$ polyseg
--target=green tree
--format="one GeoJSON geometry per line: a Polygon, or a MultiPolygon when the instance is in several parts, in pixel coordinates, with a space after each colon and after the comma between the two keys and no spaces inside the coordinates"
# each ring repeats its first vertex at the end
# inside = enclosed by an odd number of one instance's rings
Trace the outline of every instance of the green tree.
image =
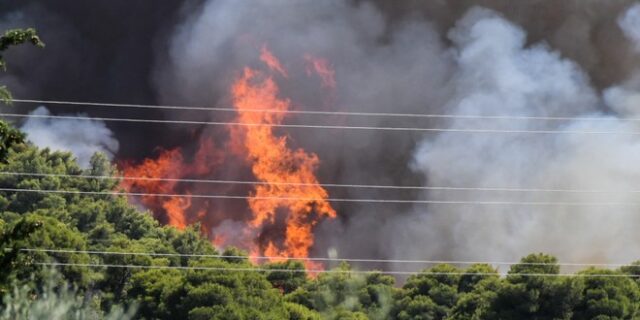
{"type": "MultiPolygon", "coordinates": [[[[5,162],[7,156],[8,150],[12,147],[17,144],[23,143],[25,138],[24,134],[16,129],[15,129],[10,126],[4,121],[0,120],[0,162],[5,162]]],[[[5,95],[5,97],[8,93],[5,87],[0,87],[0,96],[5,95]]]]}
{"type": "Polygon", "coordinates": [[[68,284],[61,279],[59,274],[52,271],[48,273],[48,278],[41,288],[35,290],[32,285],[22,285],[14,284],[12,290],[3,296],[3,308],[0,312],[0,320],[26,319],[33,320],[49,319],[56,320],[78,320],[101,319],[108,320],[131,319],[136,309],[131,307],[126,311],[117,305],[104,314],[87,296],[83,296],[75,287],[68,284]]]}
{"type": "Polygon", "coordinates": [[[289,302],[285,302],[285,307],[289,315],[289,320],[320,320],[321,318],[320,314],[307,308],[307,307],[297,304],[289,302]]]}
{"type": "Polygon", "coordinates": [[[610,270],[590,268],[590,269],[580,272],[581,279],[584,284],[580,303],[576,306],[574,319],[587,319],[610,320],[637,319],[639,315],[638,309],[640,305],[640,293],[636,284],[632,279],[625,277],[622,272],[610,270]]]}
{"type": "MultiPolygon", "coordinates": [[[[38,47],[44,47],[44,43],[39,38],[35,29],[30,28],[28,29],[17,29],[7,30],[0,38],[0,69],[6,70],[6,62],[4,59],[3,52],[13,46],[19,45],[28,42],[38,47]]],[[[6,161],[6,157],[9,149],[13,146],[24,142],[25,135],[19,131],[11,127],[5,122],[0,120],[0,161],[2,162],[6,161]]],[[[0,102],[3,102],[10,105],[12,97],[6,86],[0,86],[0,102]]]]}
{"type": "Polygon", "coordinates": [[[416,275],[411,276],[403,287],[404,291],[396,300],[394,310],[394,314],[397,319],[405,320],[412,319],[444,319],[449,315],[450,311],[457,303],[459,296],[458,288],[460,285],[462,271],[450,265],[443,264],[424,271],[416,275]]]}
{"type": "Polygon", "coordinates": [[[520,263],[511,267],[505,283],[501,287],[493,303],[491,311],[494,315],[494,319],[570,319],[574,308],[580,299],[582,289],[581,282],[572,278],[558,276],[560,268],[555,257],[544,254],[532,254],[522,259],[520,263]]]}
{"type": "Polygon", "coordinates": [[[315,280],[309,281],[286,296],[287,301],[302,305],[309,309],[317,311],[326,319],[359,319],[364,316],[373,319],[387,319],[392,303],[394,278],[377,273],[364,275],[351,272],[351,268],[346,262],[330,272],[318,274],[315,280]]]}
{"type": "Polygon", "coordinates": [[[267,280],[276,288],[285,294],[291,293],[299,287],[303,285],[307,282],[308,276],[305,270],[305,266],[301,261],[287,260],[288,261],[265,264],[264,268],[270,270],[292,270],[290,271],[271,271],[266,273],[267,280]]]}
{"type": "MultiPolygon", "coordinates": [[[[2,70],[6,70],[6,62],[4,59],[3,52],[10,48],[10,47],[26,43],[30,43],[38,47],[44,47],[44,44],[37,34],[36,30],[32,28],[26,29],[15,29],[7,30],[0,38],[0,67],[2,70]]],[[[11,99],[11,95],[5,86],[0,86],[0,101],[7,103],[10,103],[11,99]]]]}
{"type": "Polygon", "coordinates": [[[459,285],[460,296],[456,304],[450,312],[450,319],[463,320],[477,320],[494,318],[492,313],[491,306],[494,302],[503,284],[503,280],[499,278],[497,271],[491,266],[484,264],[477,264],[471,266],[465,270],[466,274],[462,276],[459,285]]]}

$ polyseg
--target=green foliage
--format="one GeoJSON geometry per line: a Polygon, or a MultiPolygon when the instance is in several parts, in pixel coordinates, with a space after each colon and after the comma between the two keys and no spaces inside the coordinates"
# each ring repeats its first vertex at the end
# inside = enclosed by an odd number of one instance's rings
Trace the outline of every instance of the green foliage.
{"type": "Polygon", "coordinates": [[[583,297],[578,305],[576,306],[574,319],[637,319],[639,315],[638,309],[640,305],[640,295],[636,283],[631,279],[627,277],[618,277],[624,273],[611,270],[607,270],[591,268],[580,273],[582,275],[596,274],[597,275],[611,275],[611,277],[582,277],[584,283],[582,293],[583,297]]]}
{"type": "MultiPolygon", "coordinates": [[[[474,284],[471,290],[461,293],[455,306],[451,309],[449,318],[457,320],[470,320],[493,319],[498,318],[495,316],[496,310],[493,309],[499,291],[502,287],[503,284],[497,276],[487,276],[474,284]]],[[[473,265],[470,270],[474,269],[473,265]]]]}
{"type": "MultiPolygon", "coordinates": [[[[6,63],[3,56],[3,52],[13,46],[19,45],[28,42],[38,47],[44,47],[44,44],[39,37],[35,29],[30,28],[26,29],[17,29],[7,30],[0,38],[0,67],[4,72],[6,69],[6,63]]],[[[15,145],[23,143],[25,138],[24,134],[16,129],[11,127],[5,122],[0,119],[0,162],[5,162],[9,149],[15,145]]],[[[0,85],[0,101],[6,104],[10,104],[12,99],[11,93],[6,86],[0,85]]]]}
{"type": "Polygon", "coordinates": [[[279,271],[267,272],[267,280],[271,283],[273,287],[277,288],[285,294],[290,293],[306,283],[308,275],[305,271],[305,267],[303,263],[299,261],[289,260],[284,262],[272,263],[265,265],[265,269],[276,270],[293,270],[291,271],[279,271]]]}
{"type": "Polygon", "coordinates": [[[570,319],[573,309],[580,300],[582,288],[581,282],[571,278],[556,276],[560,269],[556,258],[545,254],[532,254],[522,259],[520,264],[512,266],[506,281],[500,289],[493,304],[493,308],[497,319],[570,319]]]}
{"type": "Polygon", "coordinates": [[[319,274],[315,280],[307,282],[286,296],[287,301],[296,303],[321,313],[325,319],[358,319],[365,315],[371,319],[385,319],[392,304],[394,278],[375,273],[364,276],[350,272],[351,268],[348,264],[344,263],[330,273],[319,274]]]}
{"type": "MultiPolygon", "coordinates": [[[[37,34],[36,30],[32,28],[26,29],[17,29],[7,30],[0,38],[0,69],[6,70],[6,63],[2,54],[2,52],[13,46],[19,45],[27,42],[39,47],[44,47],[44,44],[37,34]]],[[[0,86],[0,101],[9,104],[12,98],[10,93],[5,86],[0,86]]]]}
{"type": "Polygon", "coordinates": [[[54,272],[49,272],[47,280],[39,290],[31,289],[34,286],[13,284],[13,290],[3,295],[3,302],[4,308],[0,312],[0,320],[26,319],[33,320],[42,320],[46,319],[59,320],[67,319],[74,320],[102,319],[107,320],[132,319],[135,312],[135,308],[131,308],[127,311],[118,306],[113,307],[109,312],[104,313],[89,299],[83,297],[77,289],[69,286],[54,272]]]}
{"type": "Polygon", "coordinates": [[[463,271],[449,265],[439,265],[416,275],[410,276],[403,288],[406,291],[400,300],[399,298],[394,307],[394,313],[398,319],[442,319],[448,315],[452,307],[456,305],[459,296],[458,289],[460,284],[461,276],[456,274],[463,271]]]}
{"type": "Polygon", "coordinates": [[[289,302],[285,302],[285,307],[289,315],[289,320],[321,320],[320,314],[307,308],[305,306],[289,302]]]}
{"type": "MultiPolygon", "coordinates": [[[[25,137],[23,133],[16,129],[11,127],[5,122],[0,120],[0,162],[5,162],[9,149],[15,145],[19,144],[24,143],[25,137]]],[[[4,100],[3,99],[3,93],[8,92],[2,87],[0,87],[0,101],[4,100]]]]}

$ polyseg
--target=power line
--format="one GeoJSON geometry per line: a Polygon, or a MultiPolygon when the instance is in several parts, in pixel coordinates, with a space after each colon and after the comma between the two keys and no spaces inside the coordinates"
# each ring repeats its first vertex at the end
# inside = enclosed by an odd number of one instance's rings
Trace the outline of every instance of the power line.
{"type": "Polygon", "coordinates": [[[329,270],[317,269],[306,270],[302,269],[280,269],[258,268],[240,268],[218,267],[194,266],[157,266],[110,264],[63,263],[46,263],[38,262],[34,265],[53,266],[68,266],[98,268],[119,268],[142,269],[181,270],[218,271],[231,272],[278,272],[301,273],[324,273],[355,274],[377,274],[400,275],[415,275],[420,274],[436,276],[513,276],[536,277],[560,277],[605,278],[640,278],[640,275],[631,274],[585,273],[518,273],[510,274],[506,273],[476,272],[430,272],[408,271],[361,270],[349,270],[333,269],[329,270]]]}
{"type": "Polygon", "coordinates": [[[121,192],[111,191],[96,191],[62,190],[28,189],[12,188],[0,188],[0,191],[15,192],[47,193],[62,194],[75,194],[127,196],[156,197],[170,197],[199,198],[222,199],[239,199],[262,200],[304,201],[318,201],[362,203],[367,203],[422,204],[447,205],[515,205],[538,206],[578,206],[582,207],[595,206],[640,206],[640,203],[632,202],[555,202],[515,201],[473,201],[441,200],[413,200],[391,199],[370,199],[336,198],[316,198],[294,197],[260,196],[224,195],[186,194],[152,193],[121,192]]]}
{"type": "MultiPolygon", "coordinates": [[[[466,115],[444,114],[402,113],[372,112],[323,111],[303,110],[280,110],[276,109],[242,108],[241,112],[264,113],[276,113],[297,114],[320,115],[357,116],[384,117],[435,118],[470,119],[501,120],[537,120],[560,121],[610,121],[614,120],[631,121],[640,121],[640,118],[623,118],[585,117],[547,116],[520,116],[498,115],[466,115]]],[[[73,101],[45,100],[25,99],[12,99],[13,102],[20,103],[31,103],[61,105],[68,105],[91,106],[125,108],[152,109],[181,110],[202,111],[237,112],[240,110],[233,107],[215,107],[162,105],[115,103],[89,102],[73,101]]],[[[304,108],[309,106],[292,106],[295,108],[304,108]]]]}
{"type": "Polygon", "coordinates": [[[558,263],[536,262],[514,262],[492,261],[467,261],[445,260],[414,260],[392,259],[374,259],[352,258],[334,258],[312,257],[291,257],[269,256],[254,256],[232,255],[208,254],[192,254],[170,253],[138,252],[129,252],[86,250],[59,249],[23,248],[19,251],[30,252],[61,253],[100,255],[146,256],[173,257],[217,258],[222,259],[240,259],[247,260],[251,259],[260,260],[289,260],[308,261],[331,262],[356,262],[379,263],[396,263],[419,264],[440,264],[467,265],[482,264],[508,266],[517,265],[542,266],[551,265],[574,267],[588,267],[592,266],[599,267],[616,267],[629,266],[632,264],[626,263],[558,263]]]}
{"type": "Polygon", "coordinates": [[[201,125],[224,126],[255,127],[303,128],[304,129],[341,129],[367,131],[373,130],[402,132],[406,131],[425,132],[473,133],[479,133],[496,134],[500,133],[511,134],[579,134],[602,135],[640,135],[640,131],[621,132],[623,131],[591,131],[569,130],[511,130],[489,129],[471,129],[437,128],[403,127],[350,126],[326,125],[290,124],[241,123],[239,122],[228,122],[181,120],[146,119],[134,118],[113,118],[103,117],[69,116],[29,114],[0,113],[0,116],[11,118],[34,118],[57,119],[114,122],[169,124],[201,125]]]}
{"type": "Polygon", "coordinates": [[[609,190],[587,189],[536,188],[495,187],[462,187],[440,186],[409,186],[387,185],[361,184],[312,183],[251,181],[241,180],[198,179],[179,178],[145,177],[119,176],[120,177],[98,175],[41,173],[15,172],[0,172],[0,175],[25,176],[46,177],[77,178],[87,179],[149,181],[183,182],[194,183],[223,184],[256,185],[297,186],[319,186],[328,188],[332,187],[343,188],[360,188],[383,189],[422,190],[463,191],[481,191],[504,192],[544,192],[587,193],[640,193],[640,190],[609,190]]]}

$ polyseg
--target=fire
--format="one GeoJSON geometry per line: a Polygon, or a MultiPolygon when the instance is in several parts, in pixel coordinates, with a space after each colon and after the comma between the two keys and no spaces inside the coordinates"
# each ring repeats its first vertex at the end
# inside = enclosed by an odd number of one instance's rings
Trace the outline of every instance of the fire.
{"type": "Polygon", "coordinates": [[[311,76],[314,72],[320,77],[322,85],[330,89],[336,89],[335,71],[330,65],[326,59],[316,57],[310,54],[305,54],[304,59],[306,63],[306,69],[307,75],[311,76]]]}
{"type": "Polygon", "coordinates": [[[185,211],[191,207],[191,199],[188,197],[175,197],[163,202],[162,206],[165,210],[169,221],[168,222],[169,225],[175,226],[180,229],[184,229],[187,224],[185,211]]]}
{"type": "MultiPolygon", "coordinates": [[[[251,164],[253,173],[257,179],[267,183],[256,186],[249,203],[253,216],[250,226],[259,229],[276,222],[277,214],[283,214],[286,224],[282,244],[269,239],[263,247],[263,252],[268,256],[301,258],[307,257],[310,249],[314,243],[313,228],[323,217],[332,218],[336,217],[336,212],[327,200],[328,192],[320,186],[314,172],[320,163],[317,155],[308,153],[301,149],[290,149],[287,136],[277,136],[272,125],[281,123],[287,113],[265,113],[246,111],[258,109],[287,111],[291,102],[277,98],[279,89],[272,77],[253,69],[245,68],[242,74],[233,86],[232,91],[234,105],[238,112],[238,122],[249,124],[261,124],[244,127],[239,130],[232,130],[232,134],[241,135],[233,141],[242,141],[246,152],[246,158],[251,164]]],[[[274,60],[274,55],[268,55],[274,60]]],[[[276,65],[280,65],[276,58],[276,65]]]]}
{"type": "MultiPolygon", "coordinates": [[[[214,148],[213,141],[208,138],[202,138],[199,143],[198,149],[191,163],[186,162],[180,148],[162,151],[157,159],[145,159],[141,164],[124,163],[120,164],[123,176],[137,179],[123,179],[120,185],[126,192],[143,193],[150,194],[140,197],[142,204],[153,212],[160,221],[184,230],[189,223],[195,222],[189,213],[192,208],[192,200],[188,192],[183,190],[187,187],[178,180],[194,175],[201,175],[209,173],[220,161],[220,153],[214,148]],[[185,194],[180,196],[167,197],[171,194],[185,194]],[[162,194],[166,196],[156,196],[151,194],[162,194]]],[[[196,220],[202,213],[194,214],[196,220]]]]}
{"type": "Polygon", "coordinates": [[[266,46],[262,46],[261,51],[260,60],[264,62],[271,70],[276,71],[286,78],[288,77],[288,74],[278,59],[268,50],[266,46]]]}
{"type": "MultiPolygon", "coordinates": [[[[315,172],[320,162],[317,155],[298,148],[291,148],[288,135],[277,135],[273,126],[283,122],[290,107],[290,100],[278,98],[279,89],[272,75],[288,78],[288,73],[281,63],[264,45],[260,51],[260,59],[267,67],[266,72],[246,67],[231,87],[231,97],[238,116],[234,122],[251,125],[229,127],[229,140],[224,152],[215,148],[210,131],[201,138],[196,150],[178,148],[161,152],[156,159],[147,159],[138,164],[121,163],[123,176],[137,179],[123,179],[121,186],[125,191],[154,194],[175,195],[159,197],[150,195],[142,196],[138,201],[153,212],[158,220],[181,229],[196,222],[201,222],[204,231],[218,248],[233,245],[249,251],[251,261],[260,263],[259,256],[269,256],[273,262],[289,258],[307,258],[314,243],[314,228],[322,219],[336,218],[336,212],[329,202],[327,191],[319,185],[315,172]],[[216,175],[222,175],[226,179],[235,174],[243,176],[252,175],[261,183],[252,188],[246,185],[236,186],[221,184],[198,184],[193,179],[215,179],[216,175]],[[200,194],[240,196],[249,192],[247,204],[234,199],[205,200],[190,195],[200,194]],[[260,109],[282,111],[278,112],[255,112],[260,109]],[[233,170],[214,170],[225,165],[233,170]]],[[[314,61],[314,68],[328,84],[335,86],[333,74],[326,61],[308,56],[305,61],[314,61]]],[[[306,266],[311,269],[322,268],[319,264],[307,262],[306,266]]]]}

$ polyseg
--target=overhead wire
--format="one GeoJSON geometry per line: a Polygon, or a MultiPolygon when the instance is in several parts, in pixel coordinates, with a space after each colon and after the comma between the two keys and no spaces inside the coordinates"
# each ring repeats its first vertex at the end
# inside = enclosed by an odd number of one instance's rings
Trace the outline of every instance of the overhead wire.
{"type": "Polygon", "coordinates": [[[567,134],[611,135],[640,135],[640,131],[594,131],[572,130],[512,130],[490,129],[444,128],[431,128],[415,127],[361,126],[333,125],[291,124],[244,123],[240,122],[210,121],[180,120],[129,118],[95,117],[81,116],[57,115],[32,114],[0,113],[0,117],[15,118],[31,118],[94,121],[117,122],[140,123],[171,124],[225,126],[252,127],[300,128],[303,129],[340,129],[366,131],[390,131],[401,132],[405,131],[426,132],[472,133],[501,134],[567,134]]]}
{"type": "MultiPolygon", "coordinates": [[[[498,120],[537,120],[560,121],[576,120],[587,121],[610,121],[614,118],[594,117],[578,117],[556,116],[523,116],[501,115],[475,115],[469,114],[465,115],[449,114],[400,113],[384,112],[364,112],[301,110],[301,108],[308,108],[311,106],[294,106],[291,110],[252,108],[243,108],[241,112],[262,113],[278,113],[295,114],[318,115],[357,116],[382,117],[434,118],[473,119],[498,120]]],[[[59,105],[91,106],[104,107],[175,110],[188,111],[208,111],[231,112],[237,112],[238,108],[211,106],[212,107],[195,106],[161,105],[120,103],[91,102],[29,99],[12,99],[12,102],[19,103],[59,105]]],[[[640,118],[617,118],[614,120],[633,121],[640,121],[640,118]]]]}
{"type": "Polygon", "coordinates": [[[378,259],[356,258],[305,257],[258,256],[233,255],[215,254],[196,254],[174,253],[138,252],[116,251],[92,250],[58,249],[32,248],[21,248],[20,251],[27,252],[60,253],[97,255],[134,256],[182,257],[201,258],[235,259],[246,260],[291,260],[321,262],[353,262],[376,263],[417,264],[437,264],[468,265],[483,264],[505,266],[521,265],[534,266],[543,266],[554,265],[572,267],[616,267],[629,266],[632,264],[626,263],[571,263],[533,262],[477,261],[445,260],[418,260],[396,259],[378,259]]]}
{"type": "Polygon", "coordinates": [[[319,186],[329,188],[333,187],[340,188],[356,188],[418,190],[466,191],[516,192],[532,192],[585,193],[640,193],[640,190],[611,190],[589,189],[537,188],[495,187],[464,187],[442,186],[416,186],[361,184],[314,183],[294,182],[275,182],[259,181],[237,180],[211,179],[172,178],[158,177],[118,176],[91,175],[81,174],[32,173],[30,172],[18,172],[0,171],[0,175],[21,176],[48,177],[72,178],[108,180],[139,181],[155,181],[178,182],[196,183],[219,184],[260,185],[289,186],[319,186]]]}
{"type": "Polygon", "coordinates": [[[68,266],[98,268],[119,268],[142,269],[179,270],[212,271],[235,272],[278,272],[301,273],[310,273],[315,274],[324,273],[329,274],[333,273],[342,274],[377,274],[400,275],[414,275],[421,274],[435,276],[511,276],[534,277],[571,277],[594,278],[640,278],[640,275],[632,274],[608,273],[511,273],[513,274],[494,272],[427,272],[414,271],[380,270],[353,270],[331,269],[327,270],[321,269],[297,269],[259,268],[255,267],[245,268],[241,268],[198,266],[170,266],[119,264],[102,264],[80,263],[58,263],[36,262],[35,265],[50,266],[68,266]]]}
{"type": "Polygon", "coordinates": [[[403,204],[423,204],[446,205],[508,205],[543,206],[577,206],[582,207],[595,206],[599,207],[608,206],[640,206],[640,202],[584,202],[530,201],[468,201],[446,200],[414,200],[392,199],[371,199],[349,198],[321,198],[299,197],[262,196],[240,195],[219,195],[197,194],[163,193],[149,193],[106,191],[57,190],[39,189],[9,188],[0,188],[0,191],[13,192],[21,192],[42,193],[65,194],[101,195],[124,196],[161,197],[204,198],[209,199],[240,199],[263,200],[304,201],[321,201],[353,203],[373,203],[382,204],[386,203],[403,204]]]}

